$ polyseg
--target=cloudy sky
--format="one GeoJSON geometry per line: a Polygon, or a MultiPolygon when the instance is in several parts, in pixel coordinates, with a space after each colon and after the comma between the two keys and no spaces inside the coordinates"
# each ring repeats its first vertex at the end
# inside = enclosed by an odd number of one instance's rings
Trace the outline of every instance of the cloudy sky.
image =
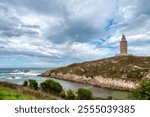
{"type": "Polygon", "coordinates": [[[113,56],[119,53],[119,42],[122,34],[125,34],[129,43],[129,52],[138,55],[150,56],[150,0],[0,0],[0,68],[5,67],[56,67],[70,64],[70,63],[87,61],[92,60],[113,56]]]}

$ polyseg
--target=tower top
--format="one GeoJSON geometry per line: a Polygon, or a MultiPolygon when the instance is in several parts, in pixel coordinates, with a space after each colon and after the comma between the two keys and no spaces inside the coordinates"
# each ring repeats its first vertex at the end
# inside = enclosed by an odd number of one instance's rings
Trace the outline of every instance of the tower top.
{"type": "Polygon", "coordinates": [[[123,33],[121,41],[126,41],[126,38],[124,34],[123,33]]]}

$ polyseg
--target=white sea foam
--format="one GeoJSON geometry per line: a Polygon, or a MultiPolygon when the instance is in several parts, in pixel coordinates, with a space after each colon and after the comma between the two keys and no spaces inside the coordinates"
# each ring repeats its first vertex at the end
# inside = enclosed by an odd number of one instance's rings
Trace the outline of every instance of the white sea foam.
{"type": "Polygon", "coordinates": [[[15,77],[15,79],[21,79],[21,77],[15,77]]]}
{"type": "Polygon", "coordinates": [[[39,75],[37,73],[27,72],[28,73],[20,72],[18,73],[11,73],[9,74],[16,75],[26,75],[35,76],[39,75]]]}

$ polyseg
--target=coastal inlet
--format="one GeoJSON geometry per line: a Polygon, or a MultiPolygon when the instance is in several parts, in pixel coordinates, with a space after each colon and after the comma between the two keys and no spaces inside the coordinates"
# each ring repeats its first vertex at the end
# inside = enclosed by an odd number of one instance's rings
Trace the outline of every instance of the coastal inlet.
{"type": "Polygon", "coordinates": [[[65,91],[69,90],[70,89],[74,91],[75,92],[80,88],[86,88],[92,91],[93,95],[97,97],[104,98],[108,98],[106,97],[110,96],[114,99],[129,99],[128,94],[130,93],[127,91],[122,91],[113,89],[101,88],[84,84],[79,83],[70,81],[61,80],[53,78],[44,78],[39,76],[37,76],[45,71],[49,70],[50,69],[34,68],[30,68],[26,69],[18,68],[17,69],[13,68],[13,69],[6,68],[4,69],[0,69],[0,81],[11,82],[11,83],[22,84],[26,80],[33,79],[40,83],[48,79],[51,79],[60,83],[63,87],[65,91]]]}

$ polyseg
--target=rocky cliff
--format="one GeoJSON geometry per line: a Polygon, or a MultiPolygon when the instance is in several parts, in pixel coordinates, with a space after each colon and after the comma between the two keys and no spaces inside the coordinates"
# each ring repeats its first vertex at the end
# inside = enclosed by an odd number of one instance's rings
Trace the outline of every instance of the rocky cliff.
{"type": "Polygon", "coordinates": [[[105,87],[115,89],[127,90],[131,90],[135,89],[137,82],[143,79],[150,79],[150,57],[132,56],[115,56],[115,57],[100,59],[101,60],[92,61],[81,63],[72,64],[68,66],[63,67],[47,71],[46,72],[41,74],[41,76],[46,77],[53,77],[65,80],[69,80],[92,85],[101,87],[105,87]]]}

